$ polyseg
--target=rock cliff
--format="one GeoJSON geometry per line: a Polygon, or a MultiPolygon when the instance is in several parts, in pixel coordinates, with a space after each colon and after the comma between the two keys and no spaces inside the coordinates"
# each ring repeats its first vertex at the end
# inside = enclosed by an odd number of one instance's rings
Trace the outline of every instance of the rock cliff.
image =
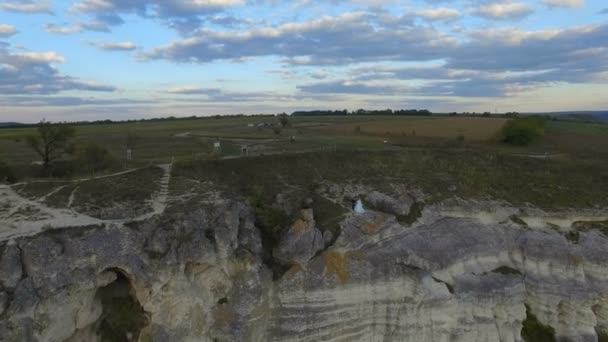
{"type": "Polygon", "coordinates": [[[323,193],[324,198],[345,208],[335,233],[316,226],[314,197],[298,210],[289,224],[273,242],[259,227],[254,208],[246,198],[230,198],[212,190],[172,197],[162,213],[138,220],[106,221],[83,227],[47,227],[38,234],[3,240],[0,247],[0,341],[467,341],[534,341],[538,340],[597,341],[608,334],[608,240],[602,211],[546,212],[536,208],[516,208],[501,202],[462,200],[425,203],[424,194],[409,190],[388,194],[368,188],[327,184],[323,193]],[[346,203],[355,196],[362,198],[367,210],[361,215],[354,214],[346,203]]]}

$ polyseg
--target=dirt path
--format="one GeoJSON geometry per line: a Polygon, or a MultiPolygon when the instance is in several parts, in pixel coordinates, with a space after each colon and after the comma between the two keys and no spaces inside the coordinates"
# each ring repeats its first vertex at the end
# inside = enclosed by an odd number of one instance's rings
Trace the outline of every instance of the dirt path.
{"type": "MultiPolygon", "coordinates": [[[[37,200],[30,200],[18,194],[12,187],[16,185],[21,185],[29,183],[20,183],[12,186],[0,185],[0,241],[10,240],[22,237],[35,235],[49,229],[57,229],[69,227],[77,227],[108,224],[122,224],[129,222],[144,220],[163,213],[166,209],[172,168],[172,164],[157,165],[164,171],[158,191],[154,193],[148,204],[153,210],[144,215],[116,220],[103,220],[80,213],[71,208],[77,188],[71,192],[67,209],[51,208],[43,203],[44,199],[63,189],[68,185],[59,186],[37,200]]],[[[73,183],[111,177],[115,177],[139,170],[140,169],[132,169],[112,174],[69,181],[73,183]]]]}

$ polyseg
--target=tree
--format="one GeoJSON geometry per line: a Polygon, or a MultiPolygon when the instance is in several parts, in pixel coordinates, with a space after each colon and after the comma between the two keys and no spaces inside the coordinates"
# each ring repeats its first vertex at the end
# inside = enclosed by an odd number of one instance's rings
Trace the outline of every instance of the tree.
{"type": "Polygon", "coordinates": [[[42,158],[44,168],[48,169],[53,161],[59,158],[63,152],[69,141],[75,134],[75,130],[70,126],[63,124],[52,124],[44,120],[39,123],[37,130],[39,134],[27,136],[26,141],[29,146],[42,158]]]}
{"type": "Polygon", "coordinates": [[[290,123],[287,115],[286,114],[282,114],[280,117],[279,121],[282,127],[284,128],[288,127],[290,123]]]}

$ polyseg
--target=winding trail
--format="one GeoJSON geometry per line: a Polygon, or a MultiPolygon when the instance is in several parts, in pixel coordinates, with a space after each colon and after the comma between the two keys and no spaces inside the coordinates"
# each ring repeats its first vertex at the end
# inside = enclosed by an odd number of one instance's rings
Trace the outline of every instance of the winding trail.
{"type": "MultiPolygon", "coordinates": [[[[172,164],[156,165],[164,171],[159,183],[159,188],[148,202],[151,211],[143,215],[114,220],[99,219],[79,212],[73,209],[72,206],[77,188],[72,191],[69,198],[67,208],[52,208],[43,203],[45,199],[56,193],[71,184],[104,178],[115,177],[134,172],[143,168],[133,169],[106,175],[86,178],[69,181],[70,184],[61,185],[36,200],[30,200],[18,194],[13,188],[14,186],[30,184],[26,182],[10,185],[0,185],[0,241],[5,241],[27,236],[33,236],[50,229],[58,229],[70,227],[80,227],[94,225],[121,225],[127,222],[142,221],[163,213],[167,206],[172,167],[172,164]]],[[[33,183],[45,181],[34,181],[33,183]]]]}

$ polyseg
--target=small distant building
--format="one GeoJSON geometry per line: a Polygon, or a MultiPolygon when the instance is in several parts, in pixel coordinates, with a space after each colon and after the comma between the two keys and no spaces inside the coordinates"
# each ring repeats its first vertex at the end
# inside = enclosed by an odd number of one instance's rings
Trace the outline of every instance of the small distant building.
{"type": "Polygon", "coordinates": [[[254,123],[250,123],[246,126],[250,128],[256,127],[255,126],[255,124],[254,123]]]}
{"type": "Polygon", "coordinates": [[[133,160],[132,159],[132,149],[127,149],[126,154],[126,159],[129,161],[133,160]]]}
{"type": "Polygon", "coordinates": [[[241,155],[244,156],[248,156],[249,152],[249,147],[247,145],[243,144],[242,146],[241,144],[241,155]]]}

